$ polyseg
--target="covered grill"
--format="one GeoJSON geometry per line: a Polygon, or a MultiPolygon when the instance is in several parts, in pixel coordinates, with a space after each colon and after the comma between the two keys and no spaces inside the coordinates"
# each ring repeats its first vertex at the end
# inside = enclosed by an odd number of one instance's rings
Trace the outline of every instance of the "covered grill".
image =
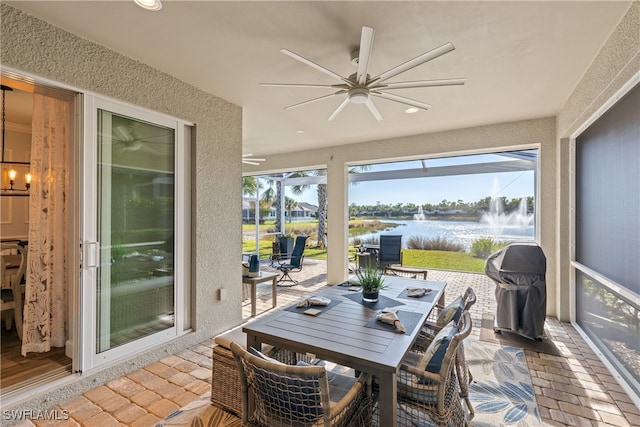
{"type": "Polygon", "coordinates": [[[497,305],[494,327],[494,331],[509,331],[533,339],[545,338],[544,333],[544,324],[546,316],[546,258],[540,246],[534,243],[512,243],[489,256],[485,265],[485,272],[496,284],[495,294],[497,305]]]}

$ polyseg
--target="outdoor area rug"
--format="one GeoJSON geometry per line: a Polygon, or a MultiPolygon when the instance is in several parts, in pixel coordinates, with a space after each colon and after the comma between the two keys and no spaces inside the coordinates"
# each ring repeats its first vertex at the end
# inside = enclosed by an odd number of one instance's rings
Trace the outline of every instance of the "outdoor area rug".
{"type": "Polygon", "coordinates": [[[527,350],[557,356],[562,356],[562,354],[552,341],[548,339],[544,339],[540,341],[530,339],[517,334],[504,331],[498,334],[494,332],[493,328],[494,322],[494,314],[490,313],[483,313],[481,325],[480,338],[481,341],[499,344],[507,346],[515,346],[527,350]]]}
{"type": "Polygon", "coordinates": [[[484,342],[467,340],[464,344],[465,354],[473,379],[469,387],[470,399],[475,411],[475,416],[471,421],[471,426],[476,427],[501,426],[506,425],[519,427],[545,425],[541,420],[523,348],[492,344],[484,342]]]}

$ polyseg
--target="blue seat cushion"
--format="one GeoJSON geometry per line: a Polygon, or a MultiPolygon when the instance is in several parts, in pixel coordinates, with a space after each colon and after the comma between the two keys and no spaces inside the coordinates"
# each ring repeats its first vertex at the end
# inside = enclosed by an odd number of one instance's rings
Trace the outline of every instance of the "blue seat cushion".
{"type": "Polygon", "coordinates": [[[429,346],[418,362],[417,367],[431,373],[437,374],[441,373],[443,362],[451,340],[458,331],[456,324],[453,321],[442,328],[434,338],[429,346]]]}

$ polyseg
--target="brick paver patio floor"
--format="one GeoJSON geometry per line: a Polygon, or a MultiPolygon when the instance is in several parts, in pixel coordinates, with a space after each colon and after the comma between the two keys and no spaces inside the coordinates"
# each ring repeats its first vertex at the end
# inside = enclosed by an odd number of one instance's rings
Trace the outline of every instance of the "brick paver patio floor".
{"type": "MultiPolygon", "coordinates": [[[[569,324],[547,317],[546,326],[550,338],[562,353],[560,357],[526,350],[526,356],[540,412],[544,422],[552,426],[640,426],[640,411],[576,330],[569,324]]],[[[68,411],[71,419],[64,421],[25,421],[19,425],[56,426],[150,426],[210,389],[211,377],[211,354],[214,343],[212,338],[191,348],[165,358],[66,401],[55,408],[68,411]]],[[[471,309],[474,326],[470,339],[479,339],[483,313],[495,313],[494,283],[484,275],[449,271],[429,270],[429,280],[447,281],[447,302],[470,286],[475,290],[479,301],[471,309]]],[[[326,286],[326,261],[305,259],[303,271],[292,275],[301,282],[298,286],[278,288],[278,307],[286,306],[304,296],[326,286]]],[[[271,309],[270,284],[261,284],[258,288],[257,316],[271,309]]],[[[250,302],[246,299],[243,303],[243,317],[250,322],[250,302]]],[[[273,270],[264,265],[263,270],[273,270]]]]}

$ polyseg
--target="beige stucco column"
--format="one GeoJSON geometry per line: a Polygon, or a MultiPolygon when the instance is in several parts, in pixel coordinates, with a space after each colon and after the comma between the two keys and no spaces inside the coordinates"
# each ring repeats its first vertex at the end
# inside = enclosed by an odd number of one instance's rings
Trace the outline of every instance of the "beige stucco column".
{"type": "Polygon", "coordinates": [[[344,161],[333,155],[327,165],[327,195],[328,201],[327,216],[328,228],[327,282],[329,284],[336,284],[345,280],[347,276],[348,266],[348,168],[344,161]]]}

